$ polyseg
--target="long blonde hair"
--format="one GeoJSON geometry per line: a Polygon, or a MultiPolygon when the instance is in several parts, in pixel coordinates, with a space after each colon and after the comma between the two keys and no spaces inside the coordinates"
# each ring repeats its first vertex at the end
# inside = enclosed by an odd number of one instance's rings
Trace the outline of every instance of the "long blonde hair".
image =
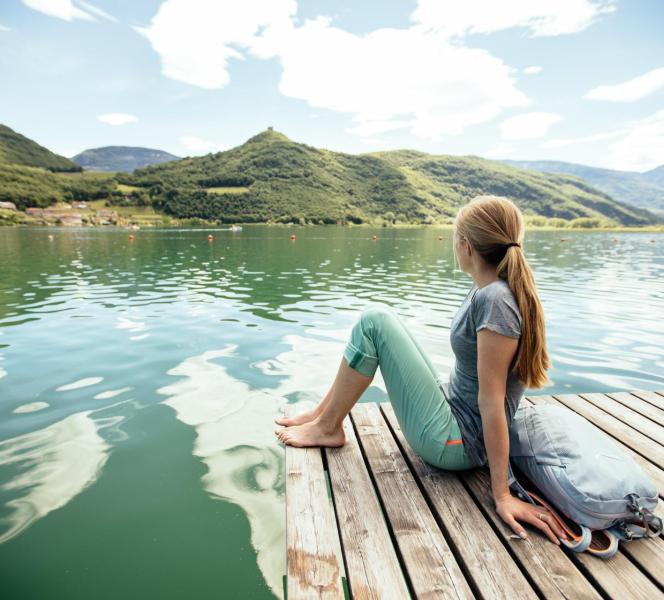
{"type": "Polygon", "coordinates": [[[532,271],[525,257],[523,247],[524,219],[517,205],[507,198],[488,195],[475,197],[458,211],[454,225],[458,233],[466,237],[475,251],[489,264],[495,266],[497,276],[507,282],[517,302],[522,319],[522,329],[517,351],[512,363],[512,369],[527,388],[540,388],[552,383],[545,372],[551,365],[546,348],[545,323],[543,309],[538,296],[532,271]],[[521,246],[505,246],[512,242],[519,242],[521,246]]]}

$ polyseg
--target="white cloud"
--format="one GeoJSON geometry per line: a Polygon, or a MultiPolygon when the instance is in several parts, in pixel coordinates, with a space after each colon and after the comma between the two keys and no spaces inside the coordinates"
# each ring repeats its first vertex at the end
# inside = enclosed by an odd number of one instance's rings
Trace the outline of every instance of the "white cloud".
{"type": "Polygon", "coordinates": [[[533,65],[535,66],[529,66],[523,69],[523,73],[527,75],[531,75],[540,73],[542,71],[542,67],[541,66],[537,66],[533,65]]]}
{"type": "Polygon", "coordinates": [[[643,98],[659,90],[664,88],[664,66],[650,71],[642,75],[619,84],[599,86],[586,93],[582,98],[590,100],[599,100],[619,102],[632,102],[643,98]]]}
{"type": "Polygon", "coordinates": [[[664,110],[660,110],[650,116],[630,123],[624,135],[608,146],[608,155],[604,161],[607,167],[616,169],[645,171],[664,164],[664,110]]]}
{"type": "Polygon", "coordinates": [[[10,28],[2,25],[0,23],[0,31],[10,31],[10,28]]]}
{"type": "Polygon", "coordinates": [[[603,0],[558,0],[554,2],[550,0],[505,0],[492,2],[484,0],[464,0],[464,2],[442,2],[438,0],[419,0],[418,6],[411,16],[411,20],[428,28],[440,30],[449,36],[462,36],[475,33],[490,33],[517,27],[529,29],[531,37],[554,36],[579,32],[587,28],[595,22],[600,15],[615,11],[612,1],[603,0]]]}
{"type": "Polygon", "coordinates": [[[104,123],[115,126],[122,125],[138,121],[138,118],[134,115],[122,113],[109,113],[105,114],[96,116],[98,120],[104,123]]]}
{"type": "Polygon", "coordinates": [[[82,0],[78,0],[77,4],[82,8],[86,10],[87,12],[100,17],[104,19],[116,22],[119,20],[117,18],[101,9],[82,0]]]}
{"type": "Polygon", "coordinates": [[[135,27],[137,31],[144,35],[161,58],[162,72],[167,77],[193,85],[209,89],[223,88],[229,83],[228,62],[231,58],[242,60],[245,56],[238,50],[249,46],[261,27],[289,18],[297,12],[296,0],[245,0],[241,3],[219,2],[215,0],[166,0],[160,7],[148,27],[135,27]]]}
{"type": "Polygon", "coordinates": [[[350,131],[365,138],[402,127],[419,137],[436,139],[445,134],[460,134],[466,127],[494,119],[504,108],[528,106],[529,99],[516,88],[513,69],[486,51],[449,42],[439,33],[427,31],[422,26],[405,29],[379,29],[360,36],[332,26],[329,18],[321,17],[296,25],[293,20],[298,7],[294,0],[253,0],[232,6],[210,0],[196,0],[194,8],[190,0],[167,0],[162,5],[148,27],[138,29],[150,42],[161,58],[163,75],[204,88],[222,88],[229,83],[228,61],[232,58],[242,59],[252,56],[264,59],[277,58],[283,66],[279,89],[285,96],[305,100],[312,108],[325,108],[350,114],[354,124],[350,131]]]}
{"type": "Polygon", "coordinates": [[[287,20],[268,28],[252,46],[252,53],[262,58],[278,57],[283,70],[278,90],[286,96],[305,100],[312,106],[353,114],[353,120],[357,125],[349,130],[362,136],[371,136],[406,126],[414,136],[437,139],[442,135],[460,134],[469,126],[489,121],[507,107],[527,106],[530,100],[515,87],[512,69],[501,60],[482,50],[450,43],[438,34],[415,27],[407,29],[378,29],[363,35],[356,35],[330,25],[329,18],[320,17],[297,27],[287,20]]]}
{"type": "Polygon", "coordinates": [[[82,1],[77,2],[77,7],[72,0],[22,0],[25,5],[32,9],[47,15],[70,21],[77,19],[96,21],[96,15],[110,20],[116,20],[114,17],[92,5],[82,1]]]}
{"type": "MultiPolygon", "coordinates": [[[[491,121],[507,108],[526,107],[532,102],[516,86],[517,71],[485,50],[466,46],[460,36],[480,32],[487,33],[515,27],[527,28],[532,36],[558,35],[577,32],[590,26],[599,16],[614,9],[607,0],[523,0],[495,3],[470,0],[465,4],[421,0],[411,16],[412,26],[405,28],[382,28],[359,35],[331,25],[331,18],[322,16],[296,23],[297,0],[251,0],[234,4],[212,0],[165,0],[147,27],[135,28],[146,37],[160,58],[164,76],[206,89],[221,89],[230,83],[229,65],[231,59],[244,60],[250,57],[279,60],[282,70],[279,89],[284,96],[304,100],[313,108],[323,108],[349,114],[353,124],[346,130],[366,139],[397,129],[406,129],[414,136],[436,140],[445,135],[458,135],[471,126],[491,121]]],[[[525,70],[532,74],[538,68],[533,66],[525,70]]]]}
{"type": "Polygon", "coordinates": [[[572,145],[593,143],[618,137],[624,134],[626,130],[622,129],[614,131],[596,134],[588,136],[573,138],[565,138],[549,140],[541,144],[541,148],[553,148],[564,147],[572,145]]]}
{"type": "Polygon", "coordinates": [[[223,146],[210,140],[206,140],[195,136],[184,135],[179,138],[180,143],[189,151],[195,154],[205,154],[209,152],[218,151],[224,148],[223,146]]]}
{"type": "Polygon", "coordinates": [[[558,114],[542,112],[530,112],[512,117],[504,121],[501,125],[501,129],[502,137],[507,140],[516,140],[537,138],[546,135],[550,127],[564,118],[558,114]]]}

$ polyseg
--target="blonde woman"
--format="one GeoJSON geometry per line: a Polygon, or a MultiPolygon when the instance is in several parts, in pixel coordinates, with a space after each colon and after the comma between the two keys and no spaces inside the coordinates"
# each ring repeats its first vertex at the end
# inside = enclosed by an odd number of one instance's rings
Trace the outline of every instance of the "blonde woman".
{"type": "Polygon", "coordinates": [[[564,533],[549,511],[511,496],[508,484],[509,425],[526,388],[539,388],[549,383],[545,372],[551,365],[546,351],[544,314],[522,246],[524,223],[522,214],[512,200],[494,196],[479,196],[460,209],[454,223],[454,253],[460,268],[472,278],[473,285],[451,322],[450,337],[455,363],[446,387],[423,350],[397,314],[385,304],[375,304],[365,309],[352,329],[336,378],[326,396],[314,410],[292,417],[280,417],[275,422],[286,427],[274,431],[281,441],[292,446],[339,446],[345,443],[342,421],[372,380],[379,364],[391,404],[404,435],[415,452],[428,463],[446,470],[461,470],[489,464],[491,487],[497,513],[521,538],[527,535],[520,522],[526,522],[538,528],[556,545],[564,533]]]}

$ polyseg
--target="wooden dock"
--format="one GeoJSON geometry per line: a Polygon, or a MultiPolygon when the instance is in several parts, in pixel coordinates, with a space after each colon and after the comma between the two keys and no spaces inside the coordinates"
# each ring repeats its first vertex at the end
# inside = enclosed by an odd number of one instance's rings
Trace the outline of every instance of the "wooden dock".
{"type": "MultiPolygon", "coordinates": [[[[488,468],[449,473],[429,465],[413,452],[403,436],[390,403],[358,403],[344,422],[347,444],[333,449],[286,447],[287,573],[284,577],[284,593],[287,600],[319,598],[339,599],[477,598],[488,599],[655,599],[664,598],[664,541],[661,536],[620,543],[620,551],[608,560],[556,546],[535,528],[525,525],[530,535],[524,540],[512,537],[513,532],[494,511],[488,468]]],[[[525,397],[524,401],[537,404],[549,402],[571,408],[617,440],[655,482],[662,496],[664,489],[664,390],[525,397]]],[[[664,518],[661,501],[656,514],[664,518]]]]}

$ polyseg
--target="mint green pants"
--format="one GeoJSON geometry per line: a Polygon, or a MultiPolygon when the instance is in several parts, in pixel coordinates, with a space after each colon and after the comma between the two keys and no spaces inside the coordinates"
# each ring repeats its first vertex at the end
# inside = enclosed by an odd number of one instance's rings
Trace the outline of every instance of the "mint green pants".
{"type": "Polygon", "coordinates": [[[349,366],[365,376],[373,376],[380,365],[389,398],[405,438],[415,452],[427,463],[446,470],[461,470],[471,468],[472,464],[465,451],[457,421],[443,392],[440,376],[423,350],[405,325],[390,306],[378,303],[366,308],[352,328],[350,339],[344,350],[344,356],[349,366]]]}

